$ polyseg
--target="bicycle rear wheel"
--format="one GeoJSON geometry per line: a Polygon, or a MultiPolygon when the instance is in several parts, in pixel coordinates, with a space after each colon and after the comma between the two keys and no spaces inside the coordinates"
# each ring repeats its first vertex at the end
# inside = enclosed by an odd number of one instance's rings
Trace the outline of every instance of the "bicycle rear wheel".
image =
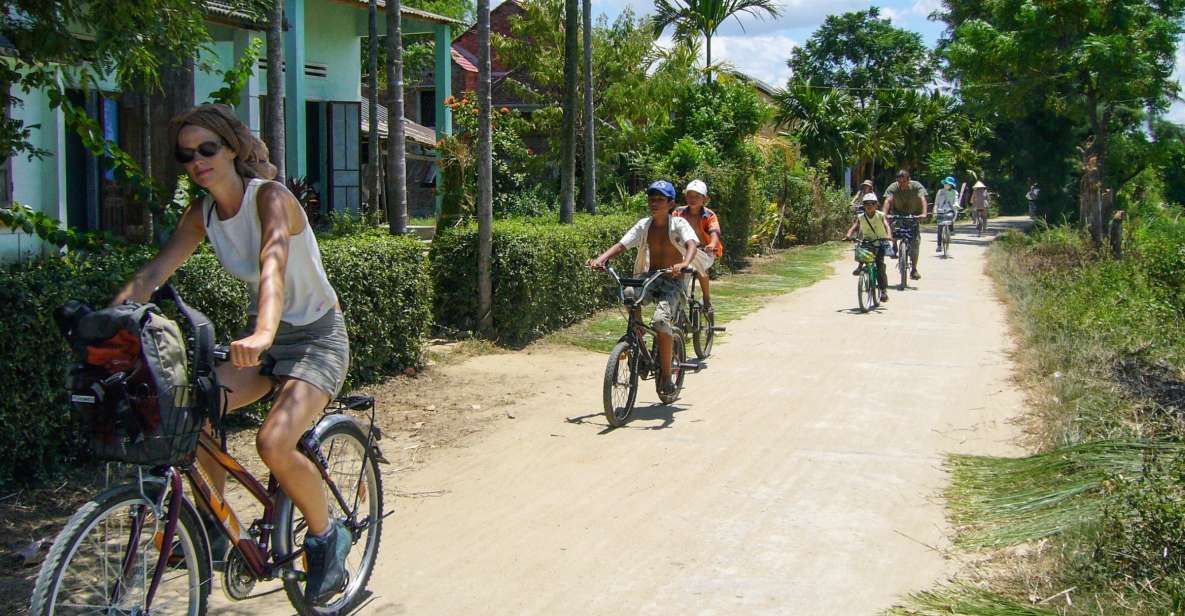
{"type": "MultiPolygon", "coordinates": [[[[366,587],[374,568],[381,538],[383,496],[378,462],[373,453],[367,454],[368,438],[356,421],[348,420],[316,427],[318,447],[328,464],[327,473],[352,511],[344,510],[326,483],[321,483],[329,506],[329,518],[341,521],[355,520],[355,527],[350,529],[355,541],[344,563],[349,576],[346,588],[325,606],[313,606],[304,601],[304,580],[284,578],[284,588],[290,602],[302,616],[327,616],[348,613],[367,598],[366,587]]],[[[276,552],[281,555],[290,554],[302,545],[308,530],[303,515],[286,494],[280,492],[277,496],[277,516],[273,539],[276,552]]],[[[297,558],[292,567],[304,571],[305,558],[297,558]]]]}
{"type": "Polygon", "coordinates": [[[639,376],[637,366],[639,359],[633,345],[626,341],[620,341],[610,352],[604,375],[603,394],[604,416],[611,427],[619,427],[625,424],[632,412],[637,396],[639,376]]]}
{"type": "MultiPolygon", "coordinates": [[[[82,506],[58,534],[37,578],[29,612],[32,616],[59,616],[89,614],[136,614],[144,611],[144,603],[159,557],[166,520],[155,517],[150,499],[158,498],[163,487],[158,484],[146,484],[142,495],[138,484],[124,484],[107,490],[82,506]],[[129,548],[133,547],[134,558],[128,558],[129,548]]],[[[152,615],[202,616],[206,614],[208,598],[211,589],[208,551],[199,521],[191,509],[182,506],[173,542],[173,551],[154,596],[151,611],[152,615]]]]}
{"type": "Polygon", "coordinates": [[[951,227],[947,226],[943,226],[941,229],[941,237],[943,258],[947,258],[949,254],[949,249],[951,238],[951,227]]]}

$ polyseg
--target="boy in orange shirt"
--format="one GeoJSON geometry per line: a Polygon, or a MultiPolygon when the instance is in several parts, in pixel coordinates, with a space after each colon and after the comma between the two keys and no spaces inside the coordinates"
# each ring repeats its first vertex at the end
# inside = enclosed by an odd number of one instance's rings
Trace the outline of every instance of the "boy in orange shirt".
{"type": "Polygon", "coordinates": [[[721,228],[716,214],[705,206],[709,200],[706,183],[698,179],[690,182],[684,191],[686,205],[673,211],[674,216],[686,219],[695,231],[698,238],[700,247],[692,264],[695,268],[702,289],[704,309],[709,313],[713,312],[710,296],[708,271],[716,259],[723,255],[724,249],[720,238],[721,228]]]}

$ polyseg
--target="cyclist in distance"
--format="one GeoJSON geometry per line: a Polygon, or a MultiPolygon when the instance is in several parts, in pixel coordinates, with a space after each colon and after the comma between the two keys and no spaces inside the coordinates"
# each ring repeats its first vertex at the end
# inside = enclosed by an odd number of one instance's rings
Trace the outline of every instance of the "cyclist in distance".
{"type": "Polygon", "coordinates": [[[871,193],[875,195],[874,185],[873,181],[870,179],[864,181],[859,189],[852,199],[850,204],[854,215],[859,215],[863,207],[863,199],[865,195],[871,193]]]}
{"type": "MultiPolygon", "coordinates": [[[[943,187],[937,193],[935,199],[935,213],[937,218],[944,214],[949,214],[957,216],[958,210],[958,195],[954,188],[956,183],[953,177],[949,176],[943,180],[943,187]]],[[[939,235],[936,248],[936,253],[941,253],[942,247],[941,236],[939,235]]],[[[954,229],[953,224],[950,229],[953,235],[954,229]]]]}
{"type": "MultiPolygon", "coordinates": [[[[327,279],[316,240],[301,205],[282,183],[275,182],[276,168],[269,163],[267,147],[225,105],[201,105],[173,117],[169,129],[175,157],[193,181],[209,193],[186,207],[173,234],[151,261],[139,270],[114,298],[113,305],[129,300],[144,302],[208,239],[219,261],[228,272],[246,283],[249,297],[247,329],[230,344],[230,361],[218,366],[217,375],[228,394],[228,409],[243,407],[276,390],[271,410],[256,436],[257,453],[307,520],[307,570],[306,601],[322,605],[346,584],[345,560],[352,543],[351,534],[339,520],[331,520],[321,478],[313,462],[296,449],[299,438],[343,386],[349,362],[349,341],[338,297],[327,279]]],[[[224,488],[225,471],[199,453],[199,463],[218,491],[224,488]]],[[[226,557],[225,546],[213,558],[226,557]]]]}
{"type": "MultiPolygon", "coordinates": [[[[927,199],[927,191],[921,183],[911,180],[909,172],[903,169],[897,172],[897,181],[889,185],[885,192],[883,211],[888,215],[915,215],[924,218],[928,215],[929,207],[927,199]]],[[[910,255],[901,255],[901,258],[909,257],[911,266],[910,279],[917,280],[921,278],[917,268],[920,251],[920,238],[917,232],[917,220],[902,223],[914,228],[914,240],[910,244],[910,255]]]]}
{"type": "Polygon", "coordinates": [[[977,181],[973,187],[973,191],[971,197],[971,202],[976,215],[986,222],[988,210],[988,195],[987,186],[981,181],[977,181]]]}
{"type": "MultiPolygon", "coordinates": [[[[874,193],[865,193],[863,200],[863,210],[846,233],[846,238],[851,239],[859,232],[861,239],[869,241],[875,241],[877,245],[876,250],[877,282],[881,302],[887,302],[889,298],[887,291],[887,273],[884,261],[886,253],[893,238],[891,228],[884,213],[877,210],[878,200],[874,193]]],[[[853,274],[859,274],[859,267],[853,274]]]]}
{"type": "Polygon", "coordinates": [[[686,292],[682,279],[682,271],[691,266],[697,255],[698,239],[695,231],[686,220],[672,215],[676,195],[674,187],[669,181],[660,180],[651,184],[646,191],[650,215],[638,221],[619,241],[597,257],[588,261],[587,266],[602,270],[610,259],[628,249],[638,249],[634,265],[634,274],[652,273],[660,269],[671,268],[670,274],[652,285],[648,291],[649,298],[657,303],[652,323],[657,333],[660,364],[661,394],[675,393],[676,388],[671,379],[673,344],[673,325],[685,300],[686,292]]]}
{"type": "Polygon", "coordinates": [[[693,262],[702,291],[704,311],[709,314],[713,312],[710,295],[708,269],[714,264],[715,260],[723,255],[724,249],[721,239],[721,228],[716,214],[706,206],[709,200],[706,183],[698,179],[690,182],[685,189],[685,200],[688,205],[674,209],[674,216],[688,220],[697,236],[700,247],[693,262]]]}

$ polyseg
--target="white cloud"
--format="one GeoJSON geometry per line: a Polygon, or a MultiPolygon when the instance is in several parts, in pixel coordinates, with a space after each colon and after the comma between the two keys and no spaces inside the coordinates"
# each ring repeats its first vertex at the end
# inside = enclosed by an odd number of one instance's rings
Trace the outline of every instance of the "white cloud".
{"type": "Polygon", "coordinates": [[[910,9],[911,14],[924,18],[928,18],[930,14],[941,9],[942,5],[941,0],[915,0],[910,9]]]}
{"type": "Polygon", "coordinates": [[[791,73],[787,63],[792,51],[798,44],[788,36],[777,34],[756,36],[732,36],[722,35],[713,38],[713,53],[715,62],[724,61],[743,73],[777,87],[783,86],[791,73]]]}

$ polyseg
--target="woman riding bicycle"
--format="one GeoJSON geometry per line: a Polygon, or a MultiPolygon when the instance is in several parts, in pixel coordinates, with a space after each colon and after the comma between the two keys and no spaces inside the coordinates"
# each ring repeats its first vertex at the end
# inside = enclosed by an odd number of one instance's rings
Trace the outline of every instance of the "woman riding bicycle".
{"type": "MultiPolygon", "coordinates": [[[[351,545],[351,533],[337,520],[330,520],[321,478],[314,464],[296,449],[299,438],[342,387],[349,364],[349,340],[337,295],[326,277],[316,240],[301,206],[284,185],[273,181],[277,170],[268,160],[268,148],[224,105],[203,105],[179,114],[169,124],[176,160],[183,165],[190,178],[209,194],[188,204],[175,230],[156,257],[138,271],[113,299],[113,305],[128,300],[145,302],[195,251],[206,237],[225,270],[246,283],[249,297],[247,330],[230,344],[230,361],[217,367],[219,382],[228,389],[228,410],[245,406],[276,390],[273,406],[256,437],[257,453],[304,516],[308,527],[305,543],[309,563],[305,599],[314,604],[323,604],[344,586],[346,575],[344,564],[351,545]]],[[[200,453],[198,462],[221,491],[226,473],[200,453]]]]}
{"type": "MultiPolygon", "coordinates": [[[[959,210],[958,203],[958,194],[954,188],[956,183],[953,177],[948,176],[943,181],[943,188],[938,191],[935,198],[935,215],[940,223],[945,217],[953,220],[957,215],[959,210]]],[[[942,237],[939,233],[936,249],[937,254],[942,252],[942,237]]],[[[952,223],[950,230],[953,233],[954,228],[952,223]]]]}

